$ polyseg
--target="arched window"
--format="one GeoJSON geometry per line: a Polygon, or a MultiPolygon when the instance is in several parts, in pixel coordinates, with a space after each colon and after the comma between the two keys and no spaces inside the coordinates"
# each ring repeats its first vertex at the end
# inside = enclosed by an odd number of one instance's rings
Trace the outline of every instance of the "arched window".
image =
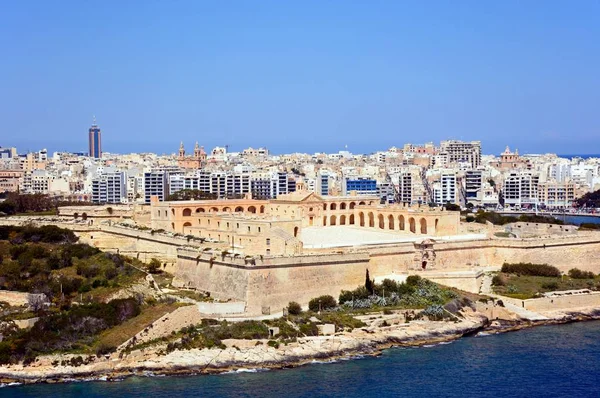
{"type": "Polygon", "coordinates": [[[349,208],[352,209],[354,209],[356,205],[356,203],[354,202],[350,202],[349,208]]]}
{"type": "Polygon", "coordinates": [[[346,225],[346,217],[345,215],[341,215],[340,218],[340,225],[346,225]]]}
{"type": "Polygon", "coordinates": [[[299,228],[297,227],[298,226],[294,227],[294,237],[297,237],[298,235],[299,228]]]}
{"type": "Polygon", "coordinates": [[[330,225],[336,225],[336,216],[334,215],[333,214],[330,218],[330,225]]]}
{"type": "Polygon", "coordinates": [[[346,203],[344,202],[343,201],[340,205],[340,209],[343,210],[345,210],[347,207],[346,203]]]}
{"type": "Polygon", "coordinates": [[[188,217],[191,216],[192,211],[190,210],[192,209],[186,208],[185,208],[182,213],[184,217],[188,217]]]}
{"type": "Polygon", "coordinates": [[[416,230],[415,219],[411,217],[410,219],[409,217],[409,224],[410,232],[415,233],[416,233],[416,230]]]}
{"type": "Polygon", "coordinates": [[[369,221],[369,227],[373,228],[375,226],[374,219],[374,214],[371,212],[370,211],[368,215],[369,221]]]}
{"type": "Polygon", "coordinates": [[[235,208],[235,212],[243,212],[243,207],[239,206],[235,208]]]}
{"type": "Polygon", "coordinates": [[[337,204],[335,203],[331,203],[330,208],[330,210],[337,210],[337,204]]]}
{"type": "Polygon", "coordinates": [[[205,211],[205,209],[203,208],[198,208],[194,211],[197,213],[204,213],[205,211]]]}
{"type": "Polygon", "coordinates": [[[420,230],[421,234],[427,234],[427,223],[426,219],[422,218],[420,220],[420,230]]]}
{"type": "Polygon", "coordinates": [[[389,215],[388,218],[388,229],[393,230],[394,230],[394,217],[393,215],[389,215]]]}
{"type": "Polygon", "coordinates": [[[349,217],[349,225],[354,225],[355,223],[355,218],[354,214],[351,214],[349,217]]]}
{"type": "Polygon", "coordinates": [[[385,228],[384,217],[382,214],[379,214],[378,217],[378,222],[380,230],[385,228]]]}
{"type": "Polygon", "coordinates": [[[400,215],[399,218],[399,229],[404,231],[405,229],[405,219],[403,215],[400,215]]]}
{"type": "Polygon", "coordinates": [[[254,213],[252,214],[256,213],[256,207],[254,206],[249,206],[248,209],[249,214],[250,213],[254,213]]]}
{"type": "Polygon", "coordinates": [[[359,214],[359,225],[362,227],[366,226],[365,225],[365,219],[364,214],[365,213],[361,212],[359,214]]]}

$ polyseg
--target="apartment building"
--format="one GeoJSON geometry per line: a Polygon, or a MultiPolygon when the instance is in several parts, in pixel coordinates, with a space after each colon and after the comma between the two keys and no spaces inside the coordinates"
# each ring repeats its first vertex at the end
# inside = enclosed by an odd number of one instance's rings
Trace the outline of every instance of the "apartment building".
{"type": "Polygon", "coordinates": [[[127,175],[123,172],[114,172],[101,175],[92,181],[92,203],[102,204],[109,203],[111,204],[126,203],[128,199],[126,185],[127,175]]]}

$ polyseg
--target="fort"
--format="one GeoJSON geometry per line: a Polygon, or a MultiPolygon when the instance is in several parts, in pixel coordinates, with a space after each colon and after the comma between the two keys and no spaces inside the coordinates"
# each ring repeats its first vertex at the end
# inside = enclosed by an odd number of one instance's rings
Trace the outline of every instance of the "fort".
{"type": "Polygon", "coordinates": [[[247,315],[278,313],[292,300],[305,306],[311,298],[326,294],[337,296],[343,290],[351,290],[364,283],[366,271],[377,280],[388,278],[401,281],[411,274],[419,274],[435,282],[473,292],[479,292],[485,270],[509,262],[549,263],[565,272],[574,267],[599,273],[600,267],[600,233],[559,226],[516,224],[513,229],[522,231],[519,238],[503,236],[504,228],[478,224],[476,228],[460,222],[460,213],[426,206],[380,205],[373,196],[324,197],[301,191],[272,200],[247,199],[164,202],[153,201],[149,206],[125,208],[61,208],[56,218],[3,218],[0,224],[23,223],[52,224],[75,231],[82,241],[104,250],[115,251],[147,261],[157,257],[165,269],[174,275],[173,286],[208,293],[216,299],[244,304],[247,315]]]}

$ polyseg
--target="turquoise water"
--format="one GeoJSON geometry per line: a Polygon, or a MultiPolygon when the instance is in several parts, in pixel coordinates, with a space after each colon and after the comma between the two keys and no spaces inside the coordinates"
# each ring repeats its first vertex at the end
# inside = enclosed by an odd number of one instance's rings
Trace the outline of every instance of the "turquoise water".
{"type": "Polygon", "coordinates": [[[325,364],[316,364],[290,369],[205,376],[129,378],[119,382],[85,382],[68,384],[9,387],[0,389],[0,397],[118,397],[122,398],[139,397],[147,398],[216,397],[429,397],[600,397],[600,321],[541,327],[502,335],[470,337],[447,344],[417,348],[397,348],[386,350],[382,357],[361,359],[325,364]]]}

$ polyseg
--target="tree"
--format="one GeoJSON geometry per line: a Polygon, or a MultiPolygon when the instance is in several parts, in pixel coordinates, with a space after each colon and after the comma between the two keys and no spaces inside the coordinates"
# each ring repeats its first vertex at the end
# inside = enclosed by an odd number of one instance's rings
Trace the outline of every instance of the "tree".
{"type": "Polygon", "coordinates": [[[152,273],[153,274],[160,273],[161,271],[160,266],[161,268],[161,264],[160,261],[155,258],[152,258],[151,262],[148,265],[148,272],[152,273]]]}
{"type": "Polygon", "coordinates": [[[212,200],[217,199],[217,194],[210,193],[195,189],[183,189],[172,194],[167,197],[167,201],[173,201],[196,200],[212,200]]]}
{"type": "Polygon", "coordinates": [[[445,209],[449,211],[459,211],[461,210],[460,206],[449,202],[447,202],[444,206],[445,209]]]}
{"type": "Polygon", "coordinates": [[[370,278],[369,271],[367,268],[366,272],[365,283],[365,287],[369,293],[371,295],[372,295],[374,291],[373,282],[370,278]]]}
{"type": "Polygon", "coordinates": [[[309,309],[314,312],[317,312],[321,310],[326,310],[335,308],[337,305],[336,299],[329,295],[324,295],[319,297],[311,299],[309,302],[309,309]]]}
{"type": "Polygon", "coordinates": [[[302,311],[301,305],[296,302],[289,302],[287,309],[288,309],[288,314],[293,315],[300,315],[302,311]]]}

